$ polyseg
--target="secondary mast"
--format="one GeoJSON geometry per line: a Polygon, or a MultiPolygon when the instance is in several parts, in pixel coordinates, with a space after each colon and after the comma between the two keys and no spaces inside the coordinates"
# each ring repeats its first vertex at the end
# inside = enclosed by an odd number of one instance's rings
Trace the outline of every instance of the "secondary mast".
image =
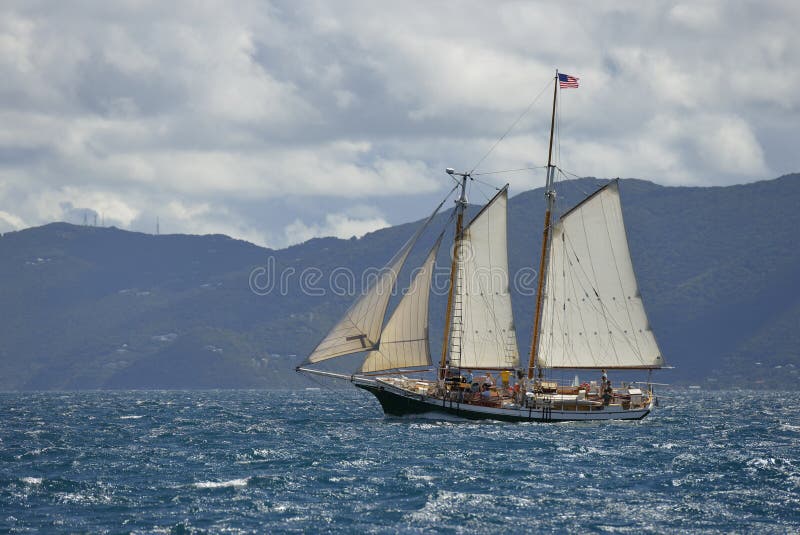
{"type": "Polygon", "coordinates": [[[445,170],[448,174],[461,177],[461,193],[459,197],[455,202],[457,215],[450,274],[450,278],[442,347],[438,377],[440,381],[445,378],[447,363],[447,356],[452,318],[454,283],[457,270],[457,262],[460,254],[463,226],[463,215],[467,205],[466,189],[467,179],[471,178],[470,173],[457,173],[452,167],[445,170]]]}
{"type": "MultiPolygon", "coordinates": [[[[547,171],[545,194],[547,204],[545,215],[537,294],[535,315],[527,378],[533,380],[536,355],[539,344],[542,310],[541,310],[546,274],[546,260],[549,247],[551,216],[555,198],[554,181],[555,167],[552,163],[552,155],[557,95],[559,80],[558,70],[556,70],[554,81],[553,102],[549,143],[547,171]]],[[[539,365],[538,378],[542,379],[543,371],[539,365]]]]}

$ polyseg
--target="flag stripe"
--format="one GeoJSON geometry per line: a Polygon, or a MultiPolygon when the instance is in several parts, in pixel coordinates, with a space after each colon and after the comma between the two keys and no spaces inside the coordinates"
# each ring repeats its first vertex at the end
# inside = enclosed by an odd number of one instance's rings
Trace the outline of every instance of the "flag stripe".
{"type": "Polygon", "coordinates": [[[558,74],[559,80],[559,84],[560,88],[579,88],[579,78],[564,74],[560,73],[558,74]]]}

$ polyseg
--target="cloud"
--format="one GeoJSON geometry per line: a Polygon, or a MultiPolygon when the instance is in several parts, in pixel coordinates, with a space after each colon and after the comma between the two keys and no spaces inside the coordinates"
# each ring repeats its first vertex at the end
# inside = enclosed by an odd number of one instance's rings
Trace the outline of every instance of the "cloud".
{"type": "MultiPolygon", "coordinates": [[[[540,92],[530,111],[480,165],[482,172],[539,166],[546,162],[550,106],[550,81],[555,66],[581,78],[581,88],[561,93],[556,153],[559,166],[579,175],[644,177],[663,184],[723,185],[768,178],[800,169],[800,157],[789,139],[800,117],[800,6],[786,2],[622,3],[586,5],[477,2],[372,4],[345,0],[335,3],[243,0],[235,6],[214,1],[157,3],[87,1],[76,5],[13,1],[0,8],[0,225],[10,229],[93,212],[123,228],[152,231],[157,216],[166,232],[220,232],[277,247],[318,235],[358,235],[383,225],[424,217],[450,186],[443,168],[471,169],[540,92]],[[354,214],[353,205],[373,207],[373,214],[354,214]]],[[[542,185],[541,173],[534,171],[484,176],[487,181],[510,181],[514,191],[542,185]]]]}
{"type": "Polygon", "coordinates": [[[679,3],[673,6],[669,10],[669,18],[673,21],[688,28],[702,32],[715,29],[718,19],[718,12],[717,7],[713,2],[701,3],[691,2],[693,3],[679,3]]]}
{"type": "Polygon", "coordinates": [[[315,237],[336,237],[346,239],[354,236],[360,237],[367,233],[390,226],[388,222],[381,217],[355,218],[345,213],[334,213],[325,215],[325,222],[321,224],[306,224],[298,219],[286,226],[285,232],[288,243],[300,243],[315,237]]]}
{"type": "Polygon", "coordinates": [[[9,231],[20,230],[28,226],[27,224],[19,217],[4,211],[0,211],[0,233],[9,231]]]}

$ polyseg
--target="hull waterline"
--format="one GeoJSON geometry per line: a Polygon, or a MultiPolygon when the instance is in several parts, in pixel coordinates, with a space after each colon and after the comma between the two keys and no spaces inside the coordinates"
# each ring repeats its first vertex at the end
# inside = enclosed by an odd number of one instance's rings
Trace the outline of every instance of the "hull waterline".
{"type": "Polygon", "coordinates": [[[490,420],[514,422],[550,422],[573,421],[628,420],[640,420],[646,417],[652,410],[655,401],[640,409],[624,409],[619,405],[604,406],[590,410],[565,409],[547,405],[524,407],[497,407],[483,406],[436,398],[422,394],[418,394],[392,386],[381,381],[354,379],[354,385],[373,394],[378,400],[386,415],[401,417],[419,415],[444,415],[473,420],[490,420]]]}

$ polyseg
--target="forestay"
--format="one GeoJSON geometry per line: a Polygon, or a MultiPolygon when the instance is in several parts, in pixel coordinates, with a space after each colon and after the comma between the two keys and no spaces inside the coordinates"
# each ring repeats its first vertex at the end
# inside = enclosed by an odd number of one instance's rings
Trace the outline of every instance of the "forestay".
{"type": "Polygon", "coordinates": [[[368,354],[361,368],[361,372],[373,372],[399,368],[431,365],[428,330],[429,294],[436,256],[442,239],[440,236],[403,297],[384,328],[377,348],[368,354]]]}
{"type": "Polygon", "coordinates": [[[459,255],[450,344],[450,365],[464,368],[512,368],[517,366],[519,359],[509,286],[507,251],[507,188],[504,188],[490,201],[463,232],[459,255]]]}
{"type": "Polygon", "coordinates": [[[617,180],[607,185],[565,214],[554,226],[549,254],[540,341],[536,357],[540,366],[559,368],[659,368],[664,362],[647,318],[632,265],[622,214],[617,180]]]}

